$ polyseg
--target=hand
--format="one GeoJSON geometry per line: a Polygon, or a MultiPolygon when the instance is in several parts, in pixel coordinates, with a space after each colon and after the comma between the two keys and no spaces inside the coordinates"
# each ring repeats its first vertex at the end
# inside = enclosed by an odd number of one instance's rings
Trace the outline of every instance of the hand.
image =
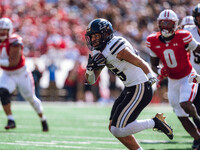
{"type": "Polygon", "coordinates": [[[200,83],[200,75],[193,73],[191,73],[189,77],[189,82],[192,83],[192,82],[195,83],[200,83]]]}
{"type": "Polygon", "coordinates": [[[92,71],[93,71],[96,66],[94,62],[93,61],[92,57],[89,53],[88,63],[86,67],[87,70],[92,71]]]}
{"type": "Polygon", "coordinates": [[[158,70],[158,74],[159,74],[164,77],[168,77],[169,76],[169,72],[167,68],[163,67],[158,70]]]}
{"type": "Polygon", "coordinates": [[[88,69],[86,70],[92,71],[96,68],[100,67],[104,67],[105,66],[105,62],[106,60],[104,56],[100,53],[98,53],[92,57],[89,53],[88,63],[86,68],[88,69]]]}
{"type": "Polygon", "coordinates": [[[158,88],[160,88],[161,84],[160,86],[162,80],[165,78],[164,76],[160,75],[158,75],[157,80],[158,78],[157,87],[158,88]]]}
{"type": "Polygon", "coordinates": [[[150,76],[149,81],[151,84],[152,85],[158,81],[160,81],[155,77],[151,77],[150,76]]]}

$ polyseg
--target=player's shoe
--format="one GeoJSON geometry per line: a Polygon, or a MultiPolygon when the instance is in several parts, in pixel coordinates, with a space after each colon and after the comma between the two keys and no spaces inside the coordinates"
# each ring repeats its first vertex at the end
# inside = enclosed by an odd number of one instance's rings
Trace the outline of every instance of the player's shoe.
{"type": "Polygon", "coordinates": [[[48,132],[49,128],[48,130],[48,125],[46,120],[41,122],[42,124],[42,131],[44,132],[48,132]]]}
{"type": "Polygon", "coordinates": [[[194,150],[198,148],[199,146],[199,142],[196,140],[193,141],[192,149],[194,149],[194,150]]]}
{"type": "Polygon", "coordinates": [[[16,125],[14,120],[8,120],[8,122],[6,126],[5,127],[6,130],[16,128],[16,125]]]}
{"type": "Polygon", "coordinates": [[[153,130],[162,132],[168,136],[168,138],[172,140],[173,138],[173,129],[169,126],[165,120],[166,116],[165,118],[162,113],[157,113],[155,117],[153,119],[155,123],[155,125],[153,129],[153,130]]]}
{"type": "Polygon", "coordinates": [[[193,142],[192,149],[195,150],[200,150],[200,139],[198,140],[194,140],[193,142]]]}

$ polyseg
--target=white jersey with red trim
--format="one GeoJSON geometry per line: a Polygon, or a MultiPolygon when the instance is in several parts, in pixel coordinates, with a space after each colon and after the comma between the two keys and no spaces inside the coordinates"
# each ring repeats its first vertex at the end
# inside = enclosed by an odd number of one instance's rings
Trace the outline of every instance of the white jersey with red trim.
{"type": "Polygon", "coordinates": [[[9,59],[9,52],[10,48],[9,50],[10,45],[15,44],[20,44],[22,47],[21,53],[21,57],[19,63],[18,62],[17,66],[13,67],[10,67],[0,66],[3,70],[12,71],[12,70],[16,70],[23,67],[25,64],[25,58],[23,52],[23,46],[22,37],[20,37],[20,36],[16,34],[12,34],[11,37],[10,37],[6,40],[2,42],[0,42],[0,59],[9,59]]]}
{"type": "MultiPolygon", "coordinates": [[[[200,73],[200,53],[192,52],[190,54],[190,61],[192,65],[199,75],[200,73]]],[[[196,25],[188,25],[184,27],[184,29],[189,31],[192,35],[194,39],[198,42],[200,42],[200,36],[198,32],[198,29],[196,25]]]]}
{"type": "MultiPolygon", "coordinates": [[[[126,47],[129,47],[130,51],[135,54],[138,55],[137,50],[133,48],[131,44],[124,38],[120,36],[114,36],[107,44],[102,53],[105,56],[106,60],[106,65],[110,71],[114,73],[117,77],[118,76],[125,86],[128,87],[142,83],[143,83],[149,80],[148,79],[142,69],[128,62],[123,60],[119,60],[117,57],[117,54],[126,47]]],[[[99,53],[98,52],[100,51],[95,51],[94,49],[93,54],[99,53]]]]}

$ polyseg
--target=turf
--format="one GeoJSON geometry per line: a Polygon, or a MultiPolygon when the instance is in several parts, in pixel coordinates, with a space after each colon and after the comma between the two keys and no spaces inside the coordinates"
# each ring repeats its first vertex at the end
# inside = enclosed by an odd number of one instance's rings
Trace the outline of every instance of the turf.
{"type": "MultiPolygon", "coordinates": [[[[26,102],[13,102],[12,108],[17,125],[16,129],[6,131],[4,127],[7,122],[7,120],[2,109],[0,111],[0,150],[119,150],[126,149],[121,143],[112,136],[108,130],[108,123],[111,105],[80,103],[67,103],[63,102],[59,103],[53,102],[47,102],[43,103],[44,107],[44,111],[48,120],[50,132],[44,134],[41,130],[41,126],[40,121],[30,105],[26,102]]],[[[191,149],[193,139],[189,136],[183,128],[169,105],[153,105],[149,104],[140,115],[138,119],[143,119],[152,118],[158,112],[162,112],[167,117],[166,120],[174,129],[174,140],[169,140],[166,135],[149,129],[136,134],[134,135],[140,143],[144,150],[182,150],[191,149]]]]}

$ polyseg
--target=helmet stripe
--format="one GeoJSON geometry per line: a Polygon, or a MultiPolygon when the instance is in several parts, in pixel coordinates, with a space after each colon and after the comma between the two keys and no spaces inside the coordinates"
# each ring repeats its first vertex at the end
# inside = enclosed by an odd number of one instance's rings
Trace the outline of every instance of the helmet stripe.
{"type": "Polygon", "coordinates": [[[167,11],[167,17],[169,17],[169,11],[167,11]]]}

